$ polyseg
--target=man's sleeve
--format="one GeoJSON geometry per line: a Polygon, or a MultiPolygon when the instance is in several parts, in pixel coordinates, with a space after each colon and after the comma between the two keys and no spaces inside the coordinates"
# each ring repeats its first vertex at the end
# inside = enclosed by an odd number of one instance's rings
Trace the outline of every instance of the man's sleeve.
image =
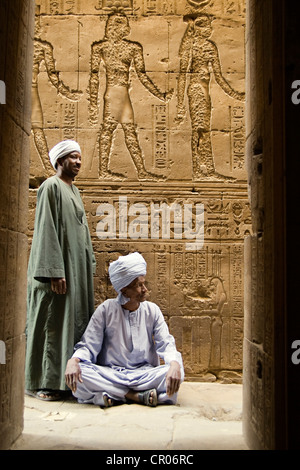
{"type": "Polygon", "coordinates": [[[45,184],[39,188],[38,194],[35,221],[34,232],[31,251],[32,263],[31,275],[37,280],[43,282],[49,282],[51,278],[61,278],[65,277],[64,261],[59,238],[62,229],[58,211],[58,202],[59,196],[57,193],[57,188],[53,185],[45,184]]]}
{"type": "Polygon", "coordinates": [[[92,244],[89,227],[85,210],[85,209],[80,196],[80,198],[81,202],[84,213],[83,217],[84,223],[86,227],[88,235],[88,243],[89,249],[91,253],[92,263],[93,273],[95,276],[96,272],[96,260],[92,244]]]}
{"type": "Polygon", "coordinates": [[[173,361],[177,361],[183,369],[183,365],[181,353],[176,349],[175,340],[173,336],[169,332],[169,330],[162,313],[158,306],[154,306],[156,307],[155,317],[155,321],[153,335],[155,343],[156,350],[158,355],[163,359],[166,364],[169,364],[173,361]]]}
{"type": "Polygon", "coordinates": [[[96,363],[97,359],[102,347],[104,335],[105,326],[105,322],[104,307],[102,303],[96,310],[92,316],[86,329],[83,335],[81,340],[75,345],[73,357],[78,357],[81,361],[86,362],[96,363]]]}

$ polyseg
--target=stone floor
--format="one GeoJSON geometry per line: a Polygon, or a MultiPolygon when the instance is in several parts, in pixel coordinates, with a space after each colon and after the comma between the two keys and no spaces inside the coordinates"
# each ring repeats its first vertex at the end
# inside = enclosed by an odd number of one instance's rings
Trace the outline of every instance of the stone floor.
{"type": "Polygon", "coordinates": [[[79,405],[73,398],[60,402],[45,402],[26,396],[24,415],[24,433],[13,445],[12,450],[159,450],[169,451],[176,450],[247,450],[242,433],[242,385],[234,384],[184,382],[181,386],[177,406],[160,406],[153,408],[135,404],[126,404],[105,409],[92,405],[79,405]]]}

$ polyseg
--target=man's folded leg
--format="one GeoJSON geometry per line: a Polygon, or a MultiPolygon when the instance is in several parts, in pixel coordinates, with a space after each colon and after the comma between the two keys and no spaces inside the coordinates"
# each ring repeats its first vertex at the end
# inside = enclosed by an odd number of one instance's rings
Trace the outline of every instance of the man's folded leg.
{"type": "Polygon", "coordinates": [[[128,392],[129,388],[117,382],[112,369],[109,368],[88,363],[80,362],[80,365],[82,377],[82,383],[78,382],[77,385],[77,390],[73,394],[79,403],[90,403],[102,406],[106,406],[105,395],[116,401],[126,402],[125,396],[128,392]]]}

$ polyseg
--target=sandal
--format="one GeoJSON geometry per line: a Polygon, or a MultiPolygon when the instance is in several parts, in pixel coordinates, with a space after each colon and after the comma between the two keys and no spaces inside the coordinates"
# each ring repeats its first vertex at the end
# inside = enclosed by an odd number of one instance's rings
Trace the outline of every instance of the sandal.
{"type": "Polygon", "coordinates": [[[62,399],[62,395],[60,391],[48,389],[41,389],[39,390],[25,390],[25,394],[44,401],[58,401],[62,399]]]}
{"type": "Polygon", "coordinates": [[[156,407],[157,405],[157,393],[156,389],[151,389],[143,392],[139,392],[138,396],[139,396],[140,403],[144,404],[144,405],[152,407],[156,407]],[[149,400],[152,399],[152,401],[149,400]]]}
{"type": "Polygon", "coordinates": [[[103,407],[107,408],[110,407],[121,404],[122,402],[111,398],[107,393],[103,394],[103,399],[104,403],[103,407]]]}

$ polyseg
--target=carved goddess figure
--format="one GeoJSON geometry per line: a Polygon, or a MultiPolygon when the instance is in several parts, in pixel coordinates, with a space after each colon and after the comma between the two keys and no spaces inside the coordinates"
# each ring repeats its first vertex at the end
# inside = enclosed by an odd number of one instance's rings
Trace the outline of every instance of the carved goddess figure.
{"type": "Polygon", "coordinates": [[[146,74],[143,53],[142,45],[136,42],[125,39],[130,31],[128,20],[126,16],[120,13],[113,13],[107,20],[104,39],[93,43],[91,53],[91,71],[89,85],[89,108],[90,122],[96,126],[98,119],[99,72],[101,61],[104,63],[106,72],[106,87],[104,95],[103,121],[100,136],[99,148],[100,156],[100,178],[111,177],[118,179],[125,176],[110,171],[109,164],[113,133],[120,122],[124,132],[126,145],[136,168],[139,180],[144,179],[158,179],[163,178],[146,170],[136,131],[133,110],[129,94],[129,73],[130,67],[134,68],[141,83],[156,97],[165,102],[170,99],[172,92],[165,93],[161,92],[146,74]]]}
{"type": "Polygon", "coordinates": [[[207,15],[201,15],[195,18],[190,17],[188,20],[188,26],[182,39],[179,51],[180,61],[180,71],[178,79],[177,100],[177,115],[176,120],[178,123],[182,122],[185,116],[184,97],[186,85],[187,75],[189,75],[189,84],[187,92],[189,103],[189,111],[191,120],[192,132],[191,143],[193,171],[193,177],[196,181],[205,177],[225,180],[227,178],[216,173],[213,159],[210,133],[211,113],[211,100],[209,87],[212,74],[213,73],[215,80],[225,93],[234,98],[240,100],[244,100],[244,94],[234,90],[222,75],[221,67],[219,58],[218,49],[215,43],[209,39],[212,33],[211,20],[207,15]]]}

